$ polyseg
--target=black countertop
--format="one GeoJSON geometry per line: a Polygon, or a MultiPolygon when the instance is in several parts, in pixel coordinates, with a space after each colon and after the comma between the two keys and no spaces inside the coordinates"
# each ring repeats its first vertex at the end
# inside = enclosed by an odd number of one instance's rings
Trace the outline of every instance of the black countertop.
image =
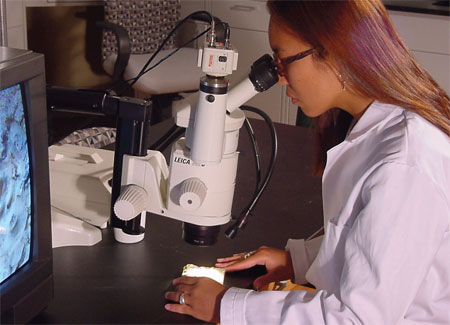
{"type": "Polygon", "coordinates": [[[388,10],[419,13],[446,16],[450,16],[450,11],[449,0],[412,0],[408,1],[400,0],[383,0],[384,4],[388,10]]]}

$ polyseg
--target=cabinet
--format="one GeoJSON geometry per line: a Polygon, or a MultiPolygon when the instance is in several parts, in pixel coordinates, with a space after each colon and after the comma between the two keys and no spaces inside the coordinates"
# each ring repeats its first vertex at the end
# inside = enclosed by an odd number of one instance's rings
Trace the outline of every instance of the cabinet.
{"type": "Polygon", "coordinates": [[[19,0],[20,1],[12,0],[6,0],[5,2],[6,16],[6,29],[5,46],[21,49],[26,49],[26,28],[25,23],[26,23],[24,2],[19,0]]]}
{"type": "Polygon", "coordinates": [[[450,16],[445,16],[413,13],[394,11],[389,11],[390,17],[400,36],[406,44],[423,68],[425,68],[443,89],[450,94],[450,16]]]}

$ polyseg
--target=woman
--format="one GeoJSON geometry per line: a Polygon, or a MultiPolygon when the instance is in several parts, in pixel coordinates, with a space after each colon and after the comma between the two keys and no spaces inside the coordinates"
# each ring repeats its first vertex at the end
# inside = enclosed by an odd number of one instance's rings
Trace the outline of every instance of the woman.
{"type": "Polygon", "coordinates": [[[226,268],[227,272],[244,269],[259,264],[266,266],[268,273],[254,282],[255,289],[271,281],[291,279],[298,284],[311,282],[317,291],[263,292],[225,287],[205,278],[180,278],[173,280],[178,291],[166,293],[167,299],[183,303],[165,305],[168,310],[223,324],[418,324],[449,324],[450,286],[450,98],[415,61],[393,28],[383,5],[380,0],[350,1],[292,1],[270,0],[268,6],[270,13],[269,40],[278,64],[281,84],[287,85],[287,94],[309,117],[314,117],[317,136],[316,171],[322,173],[325,235],[310,241],[289,240],[285,251],[262,246],[250,256],[242,254],[218,260],[217,266],[226,268]]]}

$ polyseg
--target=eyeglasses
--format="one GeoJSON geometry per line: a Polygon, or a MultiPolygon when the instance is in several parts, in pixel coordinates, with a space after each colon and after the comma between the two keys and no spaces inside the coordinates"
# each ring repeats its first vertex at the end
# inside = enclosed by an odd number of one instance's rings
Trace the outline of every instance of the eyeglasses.
{"type": "Polygon", "coordinates": [[[277,66],[277,71],[280,77],[284,77],[285,75],[285,66],[295,61],[302,59],[311,54],[316,50],[313,48],[308,50],[299,53],[295,55],[284,58],[280,58],[276,56],[278,55],[274,53],[273,56],[277,66]]]}

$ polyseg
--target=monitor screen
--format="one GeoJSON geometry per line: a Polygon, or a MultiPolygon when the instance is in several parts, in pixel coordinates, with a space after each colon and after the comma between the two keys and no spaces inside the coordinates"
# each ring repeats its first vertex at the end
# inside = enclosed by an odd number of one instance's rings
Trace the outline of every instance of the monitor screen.
{"type": "Polygon", "coordinates": [[[0,91],[0,163],[2,167],[0,173],[0,284],[7,279],[30,260],[31,254],[31,198],[30,175],[30,163],[27,136],[27,126],[22,91],[20,83],[0,91]]]}

